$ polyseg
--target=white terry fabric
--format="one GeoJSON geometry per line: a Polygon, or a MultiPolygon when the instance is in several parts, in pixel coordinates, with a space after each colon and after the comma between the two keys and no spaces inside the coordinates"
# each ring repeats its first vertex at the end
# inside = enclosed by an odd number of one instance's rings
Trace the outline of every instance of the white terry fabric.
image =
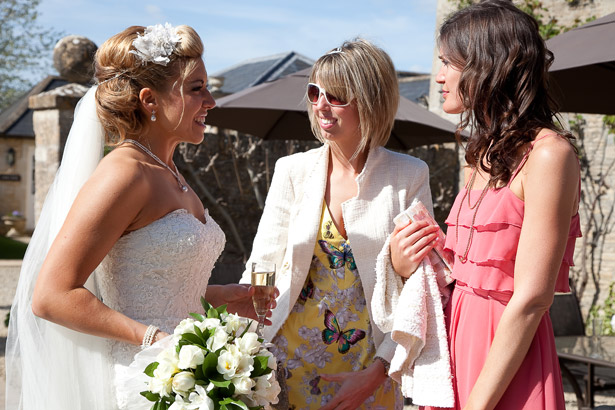
{"type": "Polygon", "coordinates": [[[384,332],[391,332],[392,340],[398,344],[391,362],[389,376],[400,383],[403,395],[412,398],[414,404],[423,406],[454,407],[454,398],[450,360],[443,309],[443,299],[448,300],[450,290],[445,286],[451,282],[442,269],[435,271],[429,257],[425,257],[418,269],[404,284],[392,267],[390,257],[389,240],[376,261],[376,282],[372,303],[372,310],[375,323],[384,332]]]}
{"type": "MultiPolygon", "coordinates": [[[[264,332],[265,338],[271,341],[284,323],[297,300],[309,272],[319,227],[326,185],[327,170],[330,150],[327,144],[319,148],[285,157],[277,161],[271,185],[247,266],[240,282],[250,283],[250,268],[252,261],[267,261],[277,263],[276,285],[281,292],[271,318],[272,326],[266,326],[264,332]]],[[[419,159],[379,147],[370,151],[364,168],[357,178],[358,194],[342,204],[345,228],[351,245],[366,298],[368,310],[372,319],[371,302],[376,277],[375,270],[376,258],[394,228],[393,217],[408,207],[415,198],[423,202],[430,211],[432,205],[426,164],[419,159]]],[[[395,344],[388,335],[373,325],[373,335],[377,355],[388,361],[394,356],[395,344]]]]}

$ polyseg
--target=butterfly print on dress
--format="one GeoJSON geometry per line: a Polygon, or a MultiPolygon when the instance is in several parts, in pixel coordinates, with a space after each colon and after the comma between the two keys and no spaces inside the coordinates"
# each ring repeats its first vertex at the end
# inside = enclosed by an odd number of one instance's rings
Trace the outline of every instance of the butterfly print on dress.
{"type": "Polygon", "coordinates": [[[335,269],[340,268],[347,264],[347,267],[351,270],[355,270],[357,269],[354,257],[351,249],[349,245],[344,241],[341,246],[341,250],[332,245],[328,242],[324,240],[317,240],[322,250],[327,254],[329,261],[330,265],[330,269],[335,269]]]}
{"type": "Polygon", "coordinates": [[[322,332],[322,339],[324,343],[328,345],[337,342],[338,344],[338,352],[344,354],[348,352],[351,346],[366,337],[365,331],[358,329],[350,329],[342,332],[335,316],[328,308],[325,312],[324,322],[325,328],[322,332]]]}

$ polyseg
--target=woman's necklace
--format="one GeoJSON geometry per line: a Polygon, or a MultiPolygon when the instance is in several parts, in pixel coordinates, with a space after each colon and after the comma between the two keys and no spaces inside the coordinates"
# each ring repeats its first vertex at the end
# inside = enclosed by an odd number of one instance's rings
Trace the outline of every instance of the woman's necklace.
{"type": "Polygon", "coordinates": [[[138,147],[142,150],[157,162],[168,170],[175,177],[182,192],[188,192],[188,187],[183,184],[179,176],[179,172],[176,165],[173,163],[175,168],[175,172],[165,163],[153,153],[143,145],[137,141],[132,139],[125,139],[122,143],[130,143],[138,147]]]}
{"type": "Polygon", "coordinates": [[[479,198],[473,207],[470,202],[470,197],[469,193],[473,186],[478,170],[475,168],[469,183],[469,187],[466,189],[458,210],[456,220],[456,245],[458,241],[459,218],[463,202],[467,195],[468,201],[468,205],[471,210],[474,209],[474,213],[471,221],[469,236],[465,251],[463,255],[457,255],[461,263],[466,263],[473,236],[474,229],[474,225],[478,210],[487,191],[489,187],[489,183],[487,183],[483,189],[479,198]]]}

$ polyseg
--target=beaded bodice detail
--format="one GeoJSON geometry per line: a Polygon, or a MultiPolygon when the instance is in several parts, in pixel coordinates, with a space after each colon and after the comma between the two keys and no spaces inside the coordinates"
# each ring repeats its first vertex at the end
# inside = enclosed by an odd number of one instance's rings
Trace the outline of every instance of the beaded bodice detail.
{"type": "MultiPolygon", "coordinates": [[[[191,312],[201,312],[200,297],[204,295],[215,262],[224,248],[225,238],[224,233],[206,211],[204,224],[186,210],[180,209],[170,213],[146,226],[123,236],[116,243],[102,262],[97,272],[97,279],[101,296],[106,305],[141,323],[157,325],[163,331],[172,333],[175,326],[191,312]]],[[[112,342],[112,354],[116,363],[129,364],[139,347],[124,343],[112,342]]]]}

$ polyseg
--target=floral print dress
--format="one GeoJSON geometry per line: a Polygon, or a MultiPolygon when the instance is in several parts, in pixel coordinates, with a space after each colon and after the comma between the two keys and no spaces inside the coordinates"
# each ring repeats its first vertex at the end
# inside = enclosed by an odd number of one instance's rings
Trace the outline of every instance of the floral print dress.
{"type": "MultiPolygon", "coordinates": [[[[329,402],[340,388],[340,383],[321,380],[320,375],[357,371],[367,368],[374,360],[375,351],[366,300],[349,242],[341,236],[331,218],[327,206],[323,204],[321,223],[309,272],[300,296],[284,324],[272,342],[274,346],[272,351],[285,369],[291,409],[317,409],[329,402]]],[[[360,408],[379,409],[402,409],[403,398],[394,381],[388,378],[360,408]]]]}

